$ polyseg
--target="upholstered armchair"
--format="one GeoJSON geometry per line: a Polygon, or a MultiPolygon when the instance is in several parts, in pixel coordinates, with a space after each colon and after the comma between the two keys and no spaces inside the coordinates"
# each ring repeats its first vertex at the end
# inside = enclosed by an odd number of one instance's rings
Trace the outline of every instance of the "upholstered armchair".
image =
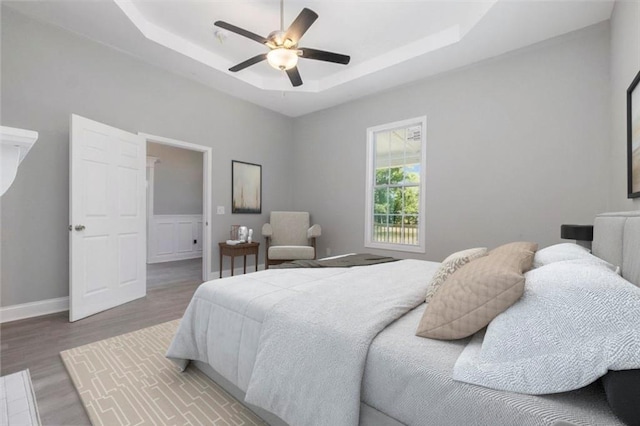
{"type": "Polygon", "coordinates": [[[281,212],[275,211],[270,213],[270,222],[263,225],[262,234],[266,239],[265,262],[265,268],[267,269],[272,265],[294,260],[305,260],[316,259],[316,238],[321,235],[321,226],[316,224],[310,227],[310,217],[308,212],[281,212]]]}

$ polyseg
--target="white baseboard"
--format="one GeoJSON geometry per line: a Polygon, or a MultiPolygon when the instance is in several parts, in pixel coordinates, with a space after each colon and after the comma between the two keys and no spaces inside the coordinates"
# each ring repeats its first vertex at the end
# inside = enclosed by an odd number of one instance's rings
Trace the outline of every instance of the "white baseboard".
{"type": "Polygon", "coordinates": [[[69,298],[67,297],[58,298],[45,300],[15,305],[0,307],[0,323],[4,323],[38,316],[56,313],[66,311],[69,309],[69,298]]]}
{"type": "Polygon", "coordinates": [[[198,258],[203,258],[202,250],[198,252],[178,253],[167,255],[161,255],[149,257],[146,264],[151,264],[168,262],[198,258]]]}
{"type": "MultiPolygon", "coordinates": [[[[45,315],[61,312],[69,310],[69,297],[60,297],[62,298],[51,299],[15,305],[0,307],[0,323],[4,323],[24,319],[45,315]]],[[[219,279],[219,271],[212,271],[209,275],[209,280],[219,279]]],[[[243,266],[234,268],[234,276],[243,275],[243,266]]],[[[255,265],[247,265],[247,273],[255,272],[255,265]]],[[[230,268],[223,270],[223,277],[230,277],[230,268]]],[[[264,264],[258,264],[258,271],[264,270],[264,264]]]]}

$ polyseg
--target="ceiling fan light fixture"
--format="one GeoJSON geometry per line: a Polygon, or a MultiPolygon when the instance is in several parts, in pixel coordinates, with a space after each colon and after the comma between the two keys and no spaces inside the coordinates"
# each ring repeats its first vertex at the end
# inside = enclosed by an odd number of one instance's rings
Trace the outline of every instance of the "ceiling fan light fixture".
{"type": "Polygon", "coordinates": [[[346,65],[350,60],[349,56],[321,50],[302,47],[297,46],[301,38],[318,18],[317,13],[304,7],[285,32],[283,22],[283,0],[280,0],[281,21],[280,30],[272,31],[267,38],[223,21],[216,21],[214,25],[225,30],[230,31],[257,42],[271,49],[266,53],[259,54],[229,68],[229,71],[235,73],[265,60],[275,69],[285,71],[292,85],[297,87],[303,84],[297,65],[299,58],[328,62],[346,65]]]}
{"type": "Polygon", "coordinates": [[[268,52],[267,57],[267,61],[273,68],[281,70],[288,70],[293,68],[297,65],[298,61],[298,54],[297,50],[292,50],[284,48],[276,48],[268,52]]]}

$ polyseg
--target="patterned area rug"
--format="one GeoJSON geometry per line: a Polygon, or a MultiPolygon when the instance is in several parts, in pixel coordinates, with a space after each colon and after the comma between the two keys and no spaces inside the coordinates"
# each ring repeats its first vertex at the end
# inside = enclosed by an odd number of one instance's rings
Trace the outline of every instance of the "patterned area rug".
{"type": "Polygon", "coordinates": [[[180,321],[176,320],[61,352],[61,356],[91,420],[94,425],[224,425],[265,425],[258,417],[197,369],[190,367],[184,372],[164,356],[180,321]]]}

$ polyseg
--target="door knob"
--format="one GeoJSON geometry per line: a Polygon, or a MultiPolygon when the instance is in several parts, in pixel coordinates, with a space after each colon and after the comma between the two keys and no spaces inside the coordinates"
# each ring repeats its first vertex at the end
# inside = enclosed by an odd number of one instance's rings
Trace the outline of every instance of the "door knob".
{"type": "Polygon", "coordinates": [[[76,231],[81,231],[85,229],[85,226],[83,225],[76,225],[75,228],[76,231]]]}

